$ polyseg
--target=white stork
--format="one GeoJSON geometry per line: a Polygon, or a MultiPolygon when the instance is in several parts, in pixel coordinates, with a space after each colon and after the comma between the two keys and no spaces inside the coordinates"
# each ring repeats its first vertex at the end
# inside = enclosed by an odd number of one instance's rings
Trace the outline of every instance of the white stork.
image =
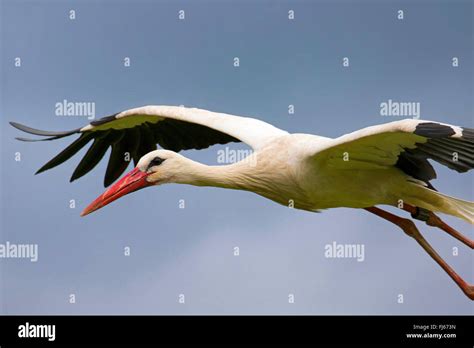
{"type": "Polygon", "coordinates": [[[137,166],[109,188],[82,212],[84,216],[131,192],[150,186],[172,183],[219,187],[251,191],[284,205],[292,201],[295,208],[311,211],[337,207],[361,208],[395,224],[420,244],[423,248],[449,275],[470,299],[474,301],[474,286],[467,283],[442,259],[420,233],[412,220],[400,217],[374,206],[389,205],[408,211],[412,217],[443,230],[473,249],[474,242],[446,224],[434,212],[456,216],[474,225],[474,203],[447,196],[438,192],[429,182],[436,174],[428,158],[459,172],[466,172],[474,167],[474,130],[431,121],[407,119],[366,128],[334,139],[307,134],[292,134],[259,120],[192,108],[168,106],[145,106],[128,110],[97,120],[82,128],[64,132],[41,131],[11,121],[11,125],[25,132],[46,137],[38,139],[16,138],[25,141],[52,140],[75,134],[81,135],[73,143],[37,171],[39,173],[63,163],[75,154],[91,140],[92,144],[72,175],[72,181],[88,173],[101,159],[110,146],[111,151],[104,181],[105,188],[113,183],[128,167],[124,154],[129,153],[137,166]],[[206,148],[215,144],[224,144],[230,142],[244,142],[253,148],[252,158],[228,165],[208,166],[178,155],[179,150],[206,148]],[[156,143],[165,149],[156,150],[156,143]]]}

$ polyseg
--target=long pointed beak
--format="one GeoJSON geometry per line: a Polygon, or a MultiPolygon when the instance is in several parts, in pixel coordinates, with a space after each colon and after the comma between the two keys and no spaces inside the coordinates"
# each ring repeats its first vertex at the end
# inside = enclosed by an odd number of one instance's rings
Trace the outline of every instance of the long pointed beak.
{"type": "Polygon", "coordinates": [[[153,185],[146,180],[148,173],[140,171],[138,168],[134,168],[132,171],[127,174],[121,179],[108,189],[88,206],[82,211],[81,216],[87,215],[105,206],[123,196],[129,193],[136,191],[145,187],[153,185]]]}

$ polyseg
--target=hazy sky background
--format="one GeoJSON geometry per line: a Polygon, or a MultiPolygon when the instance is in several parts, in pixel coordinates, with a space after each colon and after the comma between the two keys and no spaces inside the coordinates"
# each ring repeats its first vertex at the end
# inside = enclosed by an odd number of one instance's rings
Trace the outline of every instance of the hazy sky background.
{"type": "MultiPolygon", "coordinates": [[[[251,193],[177,185],[152,188],[134,193],[83,219],[78,213],[101,192],[108,154],[94,171],[72,184],[68,180],[80,158],[79,154],[61,166],[35,177],[33,173],[74,139],[24,144],[13,139],[21,133],[8,125],[11,119],[41,129],[67,130],[88,124],[86,117],[55,117],[54,105],[63,100],[96,102],[96,117],[147,104],[185,105],[259,118],[291,132],[305,132],[334,137],[370,125],[400,119],[380,116],[379,104],[388,100],[421,102],[421,117],[473,128],[473,3],[469,1],[219,1],[1,1],[1,226],[0,243],[39,243],[39,261],[0,259],[0,313],[15,314],[279,314],[473,314],[474,305],[419,246],[396,227],[362,210],[336,209],[317,214],[288,209],[251,193]],[[324,245],[332,243],[357,243],[365,245],[365,260],[324,258],[324,245]],[[350,57],[350,68],[342,68],[342,57],[350,57]],[[123,57],[131,57],[131,68],[123,67],[123,57]],[[178,21],[178,10],[185,9],[186,20],[178,21]],[[398,9],[405,10],[405,20],[397,20],[398,9]],[[459,67],[452,68],[451,57],[459,57],[459,67]],[[233,68],[233,57],[240,57],[240,68],[233,68]],[[295,115],[288,115],[288,104],[295,104],[295,115]],[[131,246],[131,257],[122,255],[125,246],[131,246]],[[14,57],[21,57],[22,67],[14,67],[14,57]],[[21,152],[22,162],[14,162],[14,152],[21,152]],[[76,304],[68,304],[70,293],[76,294],[76,304]],[[178,200],[185,199],[186,209],[178,209],[178,200]],[[68,19],[70,9],[76,10],[76,20],[68,19]],[[69,199],[76,199],[76,209],[69,209],[69,199]],[[397,304],[397,294],[404,294],[404,304],[397,304]],[[186,295],[186,304],[177,303],[181,293],[186,295]],[[289,9],[295,10],[295,20],[288,20],[289,9]],[[287,303],[290,292],[295,295],[295,304],[287,303]],[[233,256],[233,247],[240,247],[240,257],[233,256]]],[[[439,230],[418,223],[427,239],[468,282],[474,282],[472,251],[439,230]],[[459,247],[459,256],[452,256],[452,247],[459,247]]],[[[473,201],[473,173],[462,175],[436,165],[439,178],[433,183],[441,192],[473,201]]],[[[218,146],[204,151],[188,151],[183,154],[208,164],[216,164],[218,146]]],[[[473,237],[472,225],[447,217],[446,221],[473,237]]]]}

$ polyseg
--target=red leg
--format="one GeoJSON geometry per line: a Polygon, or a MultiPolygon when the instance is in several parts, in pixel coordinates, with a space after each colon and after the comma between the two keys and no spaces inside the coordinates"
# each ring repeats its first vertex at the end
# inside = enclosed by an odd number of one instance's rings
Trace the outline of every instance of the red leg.
{"type": "Polygon", "coordinates": [[[474,286],[467,283],[449,266],[424,238],[419,231],[413,221],[395,215],[376,207],[364,208],[370,212],[391,222],[400,227],[406,234],[415,239],[430,256],[435,260],[456,283],[467,296],[472,300],[474,300],[474,286]]]}
{"type": "MultiPolygon", "coordinates": [[[[474,249],[474,240],[471,239],[463,235],[459,232],[448,225],[432,212],[423,210],[427,214],[425,219],[423,219],[427,225],[440,228],[441,229],[460,241],[472,249],[474,249]]],[[[410,213],[414,218],[419,212],[419,208],[407,204],[403,204],[403,208],[402,209],[410,213]]]]}

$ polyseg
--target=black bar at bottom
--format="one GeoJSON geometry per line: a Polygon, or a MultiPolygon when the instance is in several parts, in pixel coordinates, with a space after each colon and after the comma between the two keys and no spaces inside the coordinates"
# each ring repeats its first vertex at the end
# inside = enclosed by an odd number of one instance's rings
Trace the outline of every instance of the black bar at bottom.
{"type": "Polygon", "coordinates": [[[362,344],[379,343],[394,344],[407,343],[418,344],[468,345],[472,347],[474,342],[474,324],[472,316],[0,316],[0,346],[5,348],[9,345],[93,343],[104,344],[192,343],[288,343],[362,344]],[[51,327],[42,325],[54,325],[54,341],[51,327]],[[39,335],[47,337],[30,337],[39,335]]]}

